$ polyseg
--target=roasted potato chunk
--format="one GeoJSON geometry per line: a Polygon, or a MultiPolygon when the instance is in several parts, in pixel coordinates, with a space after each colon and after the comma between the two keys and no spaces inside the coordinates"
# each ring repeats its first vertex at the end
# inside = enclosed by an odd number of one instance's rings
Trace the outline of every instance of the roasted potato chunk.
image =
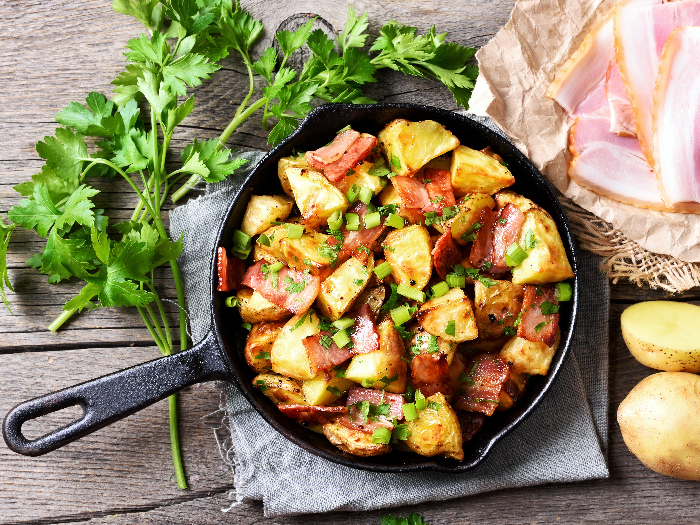
{"type": "Polygon", "coordinates": [[[392,268],[392,274],[396,283],[419,289],[423,289],[429,282],[432,271],[432,247],[429,233],[425,227],[418,225],[414,225],[391,231],[387,236],[383,244],[385,258],[392,268]]]}
{"type": "Polygon", "coordinates": [[[381,307],[386,297],[386,288],[380,284],[376,286],[368,287],[358,296],[356,300],[357,304],[367,304],[375,318],[377,318],[380,312],[381,307]]]}
{"type": "Polygon", "coordinates": [[[545,375],[548,371],[553,357],[559,345],[561,334],[558,330],[555,342],[551,347],[542,342],[533,342],[523,338],[515,336],[506,343],[498,355],[512,366],[512,371],[516,373],[524,373],[532,375],[545,375]]]}
{"type": "Polygon", "coordinates": [[[441,223],[437,223],[433,225],[436,229],[442,233],[448,228],[450,228],[454,239],[460,245],[465,246],[470,242],[467,237],[467,233],[472,233],[474,229],[473,225],[478,222],[481,211],[484,207],[494,208],[495,204],[494,200],[490,195],[482,193],[471,193],[460,198],[456,204],[459,209],[458,213],[452,218],[441,223]]]}
{"type": "Polygon", "coordinates": [[[351,257],[341,265],[321,283],[320,291],[317,297],[316,303],[320,313],[334,321],[338,319],[351,308],[356,298],[360,295],[367,285],[374,265],[371,253],[365,266],[356,257],[351,257]]]}
{"type": "Polygon", "coordinates": [[[250,198],[241,226],[240,230],[250,236],[252,236],[262,233],[277,221],[284,221],[289,215],[292,209],[294,203],[288,196],[276,195],[272,196],[268,195],[255,195],[250,198]]]}
{"type": "Polygon", "coordinates": [[[371,433],[349,428],[336,421],[323,424],[323,432],[328,440],[342,450],[350,454],[363,457],[376,456],[389,453],[392,449],[390,445],[386,444],[376,444],[371,442],[371,433]]]}
{"type": "Polygon", "coordinates": [[[289,238],[284,225],[276,225],[263,232],[268,240],[264,245],[258,237],[254,252],[254,260],[264,259],[268,262],[281,261],[291,267],[301,271],[309,270],[312,275],[325,279],[332,271],[330,267],[332,259],[324,255],[321,248],[327,241],[329,236],[310,228],[305,227],[301,238],[289,238]]]}
{"type": "Polygon", "coordinates": [[[480,151],[474,150],[463,145],[457,147],[453,152],[451,168],[451,178],[454,194],[459,197],[471,193],[480,193],[493,194],[500,190],[513,184],[515,179],[508,169],[494,158],[480,151]]]}
{"type": "Polygon", "coordinates": [[[287,310],[265,299],[260,293],[249,288],[243,288],[236,293],[237,297],[240,303],[239,312],[243,321],[249,323],[254,324],[263,321],[276,321],[289,318],[292,314],[287,310]]]}
{"type": "Polygon", "coordinates": [[[504,207],[508,204],[511,204],[515,206],[521,211],[526,214],[531,209],[537,209],[541,208],[531,200],[510,190],[504,190],[497,193],[494,197],[499,209],[504,207]]]}
{"type": "Polygon", "coordinates": [[[261,374],[272,370],[269,354],[272,346],[275,340],[281,331],[285,323],[279,322],[261,322],[253,325],[246,340],[246,344],[244,350],[244,356],[247,363],[252,369],[261,374]]]}
{"type": "Polygon", "coordinates": [[[438,393],[426,398],[427,404],[426,409],[419,411],[418,418],[406,423],[411,434],[404,443],[415,452],[424,456],[433,456],[440,455],[459,460],[464,459],[464,452],[462,446],[462,434],[457,416],[445,399],[443,393],[438,393]]]}
{"type": "Polygon", "coordinates": [[[285,170],[296,203],[306,224],[310,227],[318,227],[327,223],[328,218],[337,210],[346,211],[348,204],[344,194],[329,182],[327,178],[320,172],[310,169],[290,167],[285,170]]]}
{"type": "Polygon", "coordinates": [[[441,124],[431,120],[416,122],[410,122],[406,120],[398,119],[390,123],[379,133],[377,137],[384,150],[388,164],[397,175],[412,175],[434,158],[455,149],[459,144],[459,140],[441,124]]]}
{"type": "Polygon", "coordinates": [[[422,326],[418,325],[413,328],[414,335],[408,342],[409,353],[414,355],[428,353],[445,353],[448,365],[451,364],[457,349],[457,343],[452,342],[440,337],[431,334],[424,330],[422,326]]]}
{"type": "Polygon", "coordinates": [[[441,297],[429,300],[421,306],[417,314],[417,320],[426,331],[431,334],[453,342],[462,342],[474,339],[478,336],[477,326],[474,317],[471,301],[460,288],[452,288],[448,293],[441,297]]]}
{"type": "Polygon", "coordinates": [[[379,324],[378,331],[380,338],[380,349],[372,352],[354,355],[345,373],[345,378],[367,385],[379,389],[384,388],[387,392],[398,393],[403,393],[406,387],[407,365],[403,359],[405,348],[402,340],[395,328],[391,320],[385,320],[379,324]],[[390,382],[382,382],[381,378],[394,379],[390,382]]]}
{"type": "Polygon", "coordinates": [[[308,356],[306,348],[302,341],[307,336],[314,335],[319,332],[319,317],[312,309],[306,312],[298,314],[288,321],[281,330],[270,351],[272,371],[302,381],[311,379],[316,376],[316,370],[308,356]]]}
{"type": "Polygon", "coordinates": [[[303,154],[297,156],[283,157],[278,162],[278,177],[284,192],[291,197],[293,197],[292,187],[291,186],[286,172],[287,168],[292,167],[306,169],[310,168],[305,159],[305,155],[303,154]]]}
{"type": "Polygon", "coordinates": [[[474,283],[474,310],[479,336],[490,339],[496,339],[504,336],[505,332],[515,333],[515,323],[522,309],[524,294],[524,287],[507,281],[496,280],[494,285],[488,287],[478,281],[474,283]]]}
{"type": "Polygon", "coordinates": [[[378,196],[381,206],[396,205],[396,214],[405,219],[410,224],[420,224],[423,219],[423,215],[420,210],[405,208],[401,197],[395,186],[392,184],[388,184],[384,190],[378,196]]]}
{"type": "Polygon", "coordinates": [[[376,196],[387,186],[387,178],[369,174],[368,171],[376,167],[373,162],[364,161],[360,164],[351,170],[353,173],[344,177],[339,181],[334,184],[341,192],[346,193],[353,184],[370,188],[376,196]]]}
{"type": "Polygon", "coordinates": [[[310,405],[318,406],[319,405],[327,405],[333,402],[341,396],[334,393],[337,390],[341,395],[351,388],[356,383],[344,377],[337,377],[336,372],[332,371],[327,379],[325,372],[320,372],[317,376],[309,380],[303,381],[302,385],[302,389],[306,402],[310,405]]]}
{"type": "Polygon", "coordinates": [[[517,284],[539,284],[555,282],[573,278],[574,274],[570,265],[560,236],[555,223],[551,216],[544,209],[529,209],[525,216],[518,243],[522,249],[526,251],[528,255],[520,264],[512,269],[512,283],[517,284]]]}
{"type": "Polygon", "coordinates": [[[253,381],[253,385],[258,388],[270,399],[277,405],[282,404],[307,404],[302,392],[302,388],[300,383],[288,377],[272,373],[264,373],[255,377],[253,381]]]}

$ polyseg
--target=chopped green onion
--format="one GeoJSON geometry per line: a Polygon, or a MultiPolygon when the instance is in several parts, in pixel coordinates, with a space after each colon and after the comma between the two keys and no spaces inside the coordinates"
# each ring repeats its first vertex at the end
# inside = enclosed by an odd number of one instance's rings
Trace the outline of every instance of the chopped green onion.
{"type": "Polygon", "coordinates": [[[561,302],[570,301],[572,297],[572,288],[570,284],[564,282],[560,282],[556,284],[555,291],[555,296],[557,300],[561,302]]]}
{"type": "Polygon", "coordinates": [[[379,212],[368,213],[364,218],[365,224],[365,229],[370,229],[379,226],[381,222],[381,216],[379,212]]]}
{"type": "Polygon", "coordinates": [[[426,297],[424,292],[415,288],[410,287],[405,285],[398,285],[397,289],[397,293],[405,297],[409,298],[422,303],[425,302],[426,297]]]}
{"type": "Polygon", "coordinates": [[[401,230],[404,226],[404,219],[400,216],[394,213],[390,213],[385,223],[388,226],[393,227],[401,230]]]}
{"type": "Polygon", "coordinates": [[[361,381],[361,386],[365,388],[371,388],[376,382],[376,380],[367,378],[361,381]]]}
{"type": "Polygon", "coordinates": [[[383,426],[379,428],[375,429],[371,437],[372,443],[379,444],[388,444],[391,439],[391,431],[383,426]]]}
{"type": "Polygon", "coordinates": [[[352,184],[350,188],[346,194],[346,197],[349,203],[353,203],[356,199],[357,200],[360,189],[360,186],[356,184],[352,184]]]}
{"type": "Polygon", "coordinates": [[[515,241],[506,251],[505,257],[507,266],[512,267],[517,266],[523,262],[528,256],[527,252],[525,252],[515,241]]]}
{"type": "Polygon", "coordinates": [[[244,259],[248,256],[252,248],[252,237],[251,237],[239,230],[235,230],[232,237],[232,246],[231,251],[233,255],[239,258],[244,259]]]}
{"type": "Polygon", "coordinates": [[[426,399],[419,389],[415,391],[414,399],[415,401],[415,405],[418,410],[424,410],[426,407],[426,399]]]}
{"type": "Polygon", "coordinates": [[[332,338],[333,340],[339,348],[342,348],[351,342],[350,338],[345,330],[341,328],[332,338]]]}
{"type": "Polygon", "coordinates": [[[432,298],[438,298],[443,296],[449,292],[450,288],[446,281],[441,281],[431,287],[432,293],[432,298]]]}
{"type": "Polygon", "coordinates": [[[265,234],[261,234],[258,239],[257,242],[262,245],[269,247],[271,246],[271,242],[270,238],[266,235],[265,234]]]}
{"type": "Polygon", "coordinates": [[[466,279],[464,275],[458,275],[451,273],[446,276],[446,284],[451,288],[464,288],[466,285],[466,279]]]}
{"type": "Polygon", "coordinates": [[[226,297],[225,304],[228,307],[236,307],[240,306],[240,302],[237,297],[236,295],[232,296],[226,297]]]}
{"type": "Polygon", "coordinates": [[[358,192],[358,196],[357,196],[359,200],[366,204],[369,204],[371,200],[374,195],[373,191],[369,188],[364,186],[361,186],[358,192]]]}
{"type": "Polygon", "coordinates": [[[416,407],[414,403],[406,403],[402,405],[402,408],[406,421],[412,421],[418,418],[416,407]]]}
{"type": "Polygon", "coordinates": [[[343,212],[340,210],[335,210],[328,220],[328,227],[332,230],[340,230],[342,226],[343,222],[343,212]]]}
{"type": "Polygon", "coordinates": [[[286,223],[285,228],[287,233],[287,237],[291,239],[297,239],[301,238],[304,231],[302,224],[286,223]]]}
{"type": "Polygon", "coordinates": [[[337,328],[340,329],[344,330],[354,325],[355,321],[354,319],[345,317],[347,318],[341,318],[337,320],[332,322],[332,325],[337,328]]]}
{"type": "Polygon", "coordinates": [[[249,331],[252,329],[252,325],[249,323],[241,323],[241,327],[246,330],[249,331]]]}
{"type": "Polygon", "coordinates": [[[392,269],[390,263],[386,261],[378,265],[374,268],[374,272],[379,279],[383,279],[392,273],[392,269]]]}
{"type": "Polygon", "coordinates": [[[270,266],[270,271],[274,273],[278,272],[284,267],[284,263],[280,262],[282,261],[277,261],[270,266]]]}
{"type": "Polygon", "coordinates": [[[390,314],[395,325],[401,325],[411,320],[412,316],[410,309],[410,307],[406,304],[398,307],[391,310],[390,314]]]}
{"type": "Polygon", "coordinates": [[[355,231],[360,230],[360,221],[358,213],[347,213],[345,216],[346,222],[346,226],[347,230],[355,231]]]}

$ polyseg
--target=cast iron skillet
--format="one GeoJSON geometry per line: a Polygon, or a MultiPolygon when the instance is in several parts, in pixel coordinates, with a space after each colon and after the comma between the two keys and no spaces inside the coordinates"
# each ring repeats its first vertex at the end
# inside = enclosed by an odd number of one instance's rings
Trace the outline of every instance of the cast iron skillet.
{"type": "MultiPolygon", "coordinates": [[[[212,330],[204,340],[189,350],[152,361],[20,404],[7,415],[3,425],[3,435],[10,449],[21,454],[36,456],[52,451],[131,414],[192,384],[213,380],[223,380],[235,383],[262,417],[285,437],[313,454],[350,467],[382,472],[403,472],[423,470],[458,472],[469,470],[481,462],[495,443],[527,417],[547,392],[558,373],[570,346],[577,309],[578,279],[573,282],[573,301],[563,304],[560,311],[561,343],[547,375],[532,377],[525,396],[513,409],[488,418],[481,431],[464,446],[465,458],[461,461],[395,452],[384,456],[365,458],[352,456],[337,449],[322,436],[309,431],[282,415],[264,395],[251,385],[254,373],[246,364],[239,350],[244,337],[239,330],[240,321],[236,309],[223,306],[224,295],[216,293],[212,278],[213,315],[212,330]],[[80,406],[85,413],[81,419],[34,440],[27,440],[20,430],[24,422],[71,406],[80,406]]],[[[313,110],[296,132],[266,155],[244,183],[239,194],[230,205],[219,230],[217,246],[211,246],[211,276],[216,273],[214,254],[218,245],[230,248],[233,231],[239,226],[251,195],[281,193],[277,172],[278,159],[298,151],[316,149],[329,141],[338,130],[349,124],[356,130],[375,134],[386,124],[396,118],[415,120],[435,119],[453,132],[464,145],[477,149],[489,146],[505,160],[517,181],[511,189],[531,199],[548,211],[556,222],[574,272],[578,266],[572,234],[565,215],[550,186],[536,169],[514,146],[497,134],[467,117],[430,107],[406,104],[385,104],[361,106],[328,104],[313,110]]]]}

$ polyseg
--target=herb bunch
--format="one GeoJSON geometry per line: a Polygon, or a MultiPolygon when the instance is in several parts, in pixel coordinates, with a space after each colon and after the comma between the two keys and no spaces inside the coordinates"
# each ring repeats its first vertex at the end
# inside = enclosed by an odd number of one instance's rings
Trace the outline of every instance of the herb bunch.
{"type": "MultiPolygon", "coordinates": [[[[350,6],[345,27],[334,40],[308,22],[296,31],[280,31],[274,36],[280,52],[269,46],[255,61],[251,51],[263,32],[263,24],[230,0],[113,0],[113,10],[138,19],[148,31],[126,43],[126,67],[115,80],[111,101],[98,92],[88,94],[85,104],[72,102],[55,116],[61,127],[36,145],[38,155],[46,161],[40,172],[14,189],[23,197],[8,213],[9,225],[0,219],[0,297],[9,310],[5,287],[12,290],[6,263],[8,243],[16,225],[34,231],[47,240],[42,252],[31,257],[27,263],[47,275],[50,284],[76,278],[85,282],[79,293],[65,304],[48,329],[57,331],[74,313],[99,307],[134,306],[164,356],[176,351],[177,342],[154,282],[154,270],[164,264],[171,268],[179,309],[179,350],[187,348],[185,301],[181,275],[175,262],[182,250],[182,240],[170,241],[162,217],[166,200],[179,201],[198,181],[218,182],[231,175],[246,162],[225,146],[232,133],[253,114],[261,111],[261,125],[270,132],[268,142],[275,145],[289,135],[312,109],[312,103],[329,102],[372,103],[362,92],[379,70],[388,68],[410,75],[437,79],[450,89],[458,105],[466,107],[478,71],[467,63],[476,50],[445,41],[446,34],[437,34],[434,28],[425,35],[416,35],[416,28],[390,21],[381,28],[379,36],[366,51],[368,21],[366,13],[358,18],[350,6]],[[187,97],[188,88],[198,87],[220,68],[219,62],[233,53],[246,65],[250,87],[221,136],[193,142],[183,148],[180,166],[170,171],[166,161],[174,131],[195,108],[194,94],[187,97]],[[99,192],[88,181],[100,177],[120,177],[131,187],[138,198],[130,220],[108,226],[108,217],[92,201],[99,192]],[[311,55],[299,72],[287,65],[292,54],[305,45],[311,55]],[[256,92],[256,76],[265,86],[256,92]]],[[[169,398],[172,449],[178,486],[187,488],[180,454],[175,396],[169,398]]]]}

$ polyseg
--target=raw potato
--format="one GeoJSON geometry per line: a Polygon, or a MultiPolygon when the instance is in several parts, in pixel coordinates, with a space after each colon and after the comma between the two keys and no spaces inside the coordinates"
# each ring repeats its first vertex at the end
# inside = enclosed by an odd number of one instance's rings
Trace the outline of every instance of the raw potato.
{"type": "Polygon", "coordinates": [[[300,210],[306,224],[310,227],[315,228],[326,224],[329,217],[337,210],[346,211],[348,204],[344,194],[330,183],[322,173],[316,170],[293,167],[288,167],[285,172],[286,176],[291,187],[295,202],[300,210]]]}
{"type": "Polygon", "coordinates": [[[280,307],[263,297],[260,293],[249,288],[243,288],[237,292],[237,297],[240,302],[239,312],[243,321],[248,323],[253,324],[263,321],[276,321],[289,318],[293,314],[284,308],[280,307]]]}
{"type": "Polygon", "coordinates": [[[617,414],[617,418],[624,441],[631,452],[649,468],[663,475],[690,480],[700,480],[700,376],[684,372],[660,372],[646,378],[637,385],[620,404],[617,414]]]}
{"type": "Polygon", "coordinates": [[[441,124],[431,120],[416,122],[410,122],[406,120],[398,119],[388,124],[377,136],[379,142],[383,144],[384,150],[388,165],[396,175],[411,175],[415,173],[432,159],[450,151],[456,148],[459,144],[459,140],[441,124]]]}
{"type": "Polygon", "coordinates": [[[419,418],[406,423],[411,434],[405,442],[407,446],[420,455],[429,456],[442,455],[449,458],[460,460],[464,459],[464,452],[462,446],[462,435],[458,419],[454,411],[447,402],[443,394],[439,392],[425,399],[427,404],[436,403],[441,407],[436,410],[430,406],[423,410],[419,411],[419,418]]]}
{"type": "Polygon", "coordinates": [[[383,243],[385,258],[392,268],[392,274],[396,284],[401,284],[421,290],[428,284],[432,271],[432,247],[429,233],[425,227],[418,225],[413,225],[404,228],[391,231],[383,243]]]}
{"type": "Polygon", "coordinates": [[[302,393],[302,387],[300,383],[288,377],[272,373],[264,373],[255,377],[252,384],[261,391],[276,404],[298,404],[307,405],[306,401],[302,393]]]}
{"type": "Polygon", "coordinates": [[[670,301],[650,301],[636,304],[629,307],[623,312],[621,318],[622,334],[626,344],[632,354],[639,362],[648,367],[666,371],[700,372],[700,306],[670,301]]]}
{"type": "Polygon", "coordinates": [[[269,353],[272,346],[275,340],[281,331],[285,323],[279,322],[261,322],[253,325],[247,338],[244,350],[244,356],[248,365],[254,370],[261,374],[271,371],[271,366],[270,359],[262,356],[263,353],[269,353]]]}
{"type": "Polygon", "coordinates": [[[466,296],[461,288],[452,288],[448,293],[438,298],[432,299],[423,304],[417,314],[417,320],[427,332],[448,341],[461,342],[472,340],[478,338],[478,332],[470,299],[466,296]],[[454,321],[454,335],[444,333],[450,321],[454,321]]]}
{"type": "Polygon", "coordinates": [[[541,284],[566,280],[574,277],[566,252],[554,221],[548,213],[541,209],[531,209],[526,213],[518,243],[528,254],[527,258],[519,265],[512,268],[512,283],[517,284],[541,284]]]}
{"type": "Polygon", "coordinates": [[[309,359],[306,349],[302,341],[307,336],[314,335],[320,331],[319,326],[320,321],[318,315],[312,310],[296,315],[286,323],[274,343],[270,351],[271,357],[271,367],[274,372],[302,381],[316,377],[317,371],[309,359]]]}
{"type": "Polygon", "coordinates": [[[273,196],[267,195],[255,195],[250,198],[241,226],[240,230],[251,237],[261,233],[271,226],[273,222],[280,221],[284,221],[289,215],[294,204],[292,200],[286,196],[277,195],[273,196]]]}
{"type": "Polygon", "coordinates": [[[505,166],[492,157],[480,151],[474,150],[465,146],[458,146],[453,153],[451,169],[451,178],[454,194],[458,197],[475,192],[492,194],[515,183],[515,178],[505,166]]]}
{"type": "Polygon", "coordinates": [[[391,452],[392,448],[387,444],[376,444],[371,441],[371,433],[349,428],[339,422],[335,421],[323,424],[323,432],[328,440],[342,450],[350,454],[363,457],[382,455],[391,452]]]}

